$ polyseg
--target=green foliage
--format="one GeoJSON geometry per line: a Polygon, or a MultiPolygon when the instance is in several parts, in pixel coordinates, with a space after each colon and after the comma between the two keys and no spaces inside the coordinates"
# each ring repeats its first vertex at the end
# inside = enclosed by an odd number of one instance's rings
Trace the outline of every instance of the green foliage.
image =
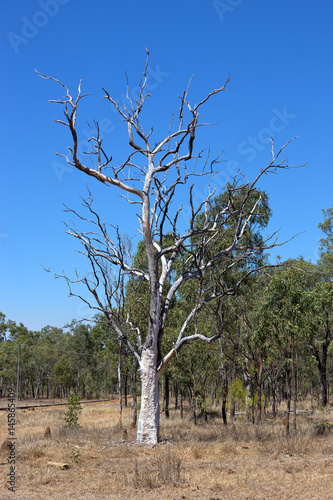
{"type": "Polygon", "coordinates": [[[76,447],[73,447],[71,451],[70,457],[74,463],[79,463],[82,457],[80,449],[76,447]]]}
{"type": "Polygon", "coordinates": [[[325,236],[324,238],[320,239],[320,259],[319,264],[321,268],[332,281],[333,278],[333,207],[326,210],[322,210],[324,217],[324,221],[317,226],[321,229],[325,236]]]}
{"type": "Polygon", "coordinates": [[[206,400],[206,396],[203,390],[197,395],[197,405],[199,410],[202,415],[207,415],[208,411],[208,405],[206,400]]]}
{"type": "Polygon", "coordinates": [[[333,424],[328,423],[330,422],[327,422],[316,425],[315,424],[315,428],[317,435],[323,435],[329,432],[333,429],[333,424]]]}
{"type": "Polygon", "coordinates": [[[86,395],[87,399],[91,399],[93,398],[94,388],[93,378],[90,372],[88,372],[85,378],[85,387],[86,395]]]}
{"type": "Polygon", "coordinates": [[[245,410],[246,406],[246,402],[247,394],[248,393],[247,389],[240,378],[236,378],[230,385],[229,390],[228,403],[228,407],[232,407],[233,402],[239,410],[245,410]]]}
{"type": "MultiPolygon", "coordinates": [[[[296,261],[287,261],[285,266],[277,270],[265,291],[264,300],[262,301],[260,313],[262,321],[260,326],[263,336],[267,336],[267,332],[270,332],[271,344],[276,346],[279,353],[282,349],[286,355],[289,350],[290,344],[290,338],[294,338],[296,342],[309,335],[308,324],[308,312],[311,307],[312,302],[309,290],[311,286],[307,273],[302,270],[302,260],[296,261]]],[[[290,359],[288,355],[286,359],[290,359]]]]}
{"type": "MultiPolygon", "coordinates": [[[[258,392],[257,390],[254,396],[255,397],[249,397],[247,401],[247,405],[249,409],[250,408],[254,406],[257,407],[258,403],[258,392]]],[[[264,407],[265,399],[263,395],[261,397],[261,408],[263,408],[264,407]]]]}
{"type": "Polygon", "coordinates": [[[79,396],[75,395],[74,393],[70,393],[70,394],[67,399],[67,406],[68,410],[65,414],[64,416],[64,420],[66,423],[65,427],[71,429],[75,428],[79,428],[80,426],[78,422],[79,415],[82,410],[82,408],[80,404],[80,400],[79,396]]]}
{"type": "Polygon", "coordinates": [[[5,340],[6,334],[8,327],[7,323],[5,320],[5,316],[1,311],[0,313],[0,342],[4,341],[5,340]]]}

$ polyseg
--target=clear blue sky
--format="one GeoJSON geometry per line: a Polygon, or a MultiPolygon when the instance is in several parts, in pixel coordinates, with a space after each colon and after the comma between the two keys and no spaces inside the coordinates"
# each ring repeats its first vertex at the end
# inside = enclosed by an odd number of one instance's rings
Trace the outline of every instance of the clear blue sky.
{"type": "MultiPolygon", "coordinates": [[[[85,120],[99,119],[115,161],[124,157],[125,131],[122,123],[103,99],[102,86],[119,101],[125,90],[125,69],[133,87],[140,80],[145,60],[145,46],[150,50],[150,82],[152,97],[146,111],[145,122],[154,125],[157,131],[166,131],[172,112],[178,110],[178,98],[194,73],[190,97],[196,103],[212,89],[223,84],[229,72],[234,76],[227,91],[209,103],[201,112],[201,121],[218,123],[199,132],[197,148],[211,146],[213,154],[223,149],[225,162],[221,166],[222,172],[231,173],[239,167],[250,179],[270,160],[270,147],[264,139],[271,132],[278,146],[294,136],[300,136],[287,150],[290,163],[310,162],[306,167],[266,178],[264,186],[268,191],[273,212],[270,230],[281,229],[282,240],[302,231],[306,232],[278,251],[283,258],[302,256],[316,262],[320,235],[317,225],[322,219],[321,209],[332,206],[332,86],[333,4],[326,0],[313,1],[309,0],[228,0],[216,2],[209,0],[48,0],[13,0],[1,4],[1,141],[0,245],[1,263],[0,309],[7,317],[36,330],[48,324],[61,327],[73,318],[79,319],[88,313],[78,300],[69,298],[66,283],[45,272],[42,265],[55,271],[71,273],[75,265],[84,270],[85,264],[77,259],[75,242],[66,234],[62,222],[67,216],[62,210],[62,202],[78,209],[87,178],[67,168],[65,162],[54,155],[57,151],[63,153],[70,144],[66,129],[52,121],[61,117],[61,106],[47,102],[62,96],[56,84],[38,78],[33,68],[60,79],[74,92],[81,77],[84,91],[94,93],[83,104],[78,129],[83,140],[88,131],[85,120]]],[[[132,210],[111,188],[105,189],[92,180],[87,181],[108,220],[129,233],[136,222],[132,210]]],[[[202,184],[198,189],[198,198],[205,188],[202,184]]]]}

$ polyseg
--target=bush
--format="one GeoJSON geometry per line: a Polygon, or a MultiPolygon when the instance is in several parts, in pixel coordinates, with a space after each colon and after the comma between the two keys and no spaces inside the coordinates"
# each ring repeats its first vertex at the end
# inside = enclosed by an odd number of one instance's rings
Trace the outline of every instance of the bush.
{"type": "Polygon", "coordinates": [[[317,435],[323,435],[329,432],[333,429],[333,424],[331,424],[327,422],[324,423],[320,424],[319,424],[315,426],[315,428],[317,435]]]}
{"type": "Polygon", "coordinates": [[[64,419],[66,423],[65,427],[71,429],[80,427],[79,423],[78,422],[79,415],[82,410],[82,408],[80,404],[80,400],[79,396],[75,395],[74,393],[70,393],[67,399],[67,405],[68,411],[64,414],[64,419]]]}
{"type": "Polygon", "coordinates": [[[247,389],[240,378],[236,378],[230,385],[228,399],[228,408],[231,408],[233,404],[234,403],[237,409],[240,410],[244,410],[246,407],[247,389]]]}

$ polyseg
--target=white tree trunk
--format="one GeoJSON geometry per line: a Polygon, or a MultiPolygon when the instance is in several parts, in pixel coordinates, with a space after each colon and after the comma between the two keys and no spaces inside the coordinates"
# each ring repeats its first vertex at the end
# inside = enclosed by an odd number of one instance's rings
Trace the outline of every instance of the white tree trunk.
{"type": "Polygon", "coordinates": [[[159,390],[158,386],[159,376],[156,369],[157,352],[157,348],[143,350],[142,354],[140,372],[142,390],[141,391],[141,406],[138,424],[137,439],[137,444],[156,444],[159,440],[159,421],[160,417],[159,394],[159,390]]]}

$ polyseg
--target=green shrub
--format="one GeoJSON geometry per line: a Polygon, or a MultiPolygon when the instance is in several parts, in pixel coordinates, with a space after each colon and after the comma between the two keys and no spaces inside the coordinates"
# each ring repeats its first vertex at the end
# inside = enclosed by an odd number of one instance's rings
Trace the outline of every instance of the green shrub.
{"type": "Polygon", "coordinates": [[[331,424],[327,422],[324,423],[320,424],[319,424],[315,426],[315,428],[317,435],[323,435],[329,432],[333,429],[333,424],[331,424]]]}
{"type": "Polygon", "coordinates": [[[79,415],[82,410],[82,408],[80,404],[80,400],[79,396],[75,395],[74,393],[70,393],[67,399],[67,407],[68,409],[64,416],[64,419],[66,423],[65,427],[71,429],[80,427],[79,423],[78,422],[79,415]]]}
{"type": "Polygon", "coordinates": [[[79,462],[81,459],[81,451],[77,447],[73,447],[70,454],[71,458],[72,459],[74,463],[79,463],[79,462]]]}
{"type": "Polygon", "coordinates": [[[247,389],[243,384],[242,380],[240,378],[236,378],[230,385],[228,397],[228,408],[231,408],[234,401],[236,407],[240,410],[244,410],[246,406],[247,389]]]}

